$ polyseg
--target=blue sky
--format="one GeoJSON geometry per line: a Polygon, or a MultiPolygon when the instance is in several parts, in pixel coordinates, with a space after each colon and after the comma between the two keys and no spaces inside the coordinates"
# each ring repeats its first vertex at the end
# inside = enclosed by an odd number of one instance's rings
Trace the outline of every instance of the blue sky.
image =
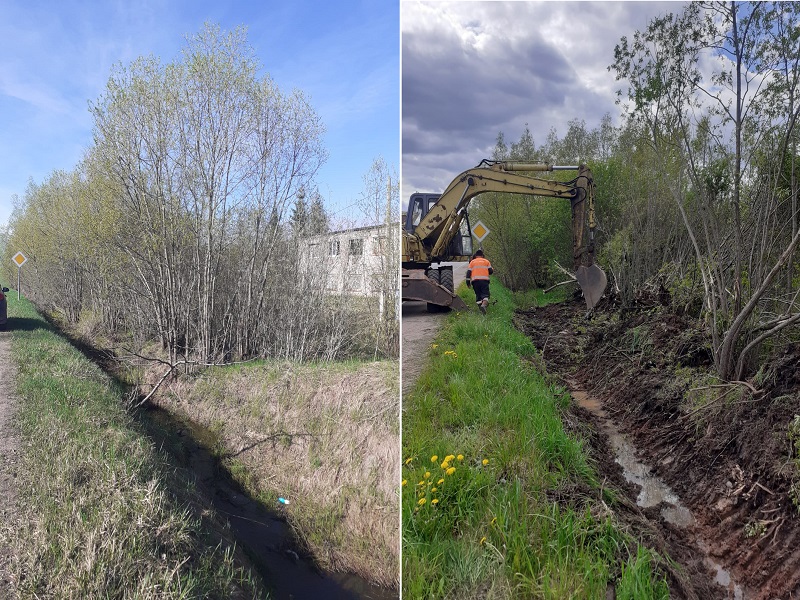
{"type": "Polygon", "coordinates": [[[23,197],[30,178],[39,184],[55,170],[73,170],[92,141],[92,120],[87,107],[101,96],[114,64],[128,65],[139,56],[154,55],[166,63],[178,59],[186,36],[199,32],[206,21],[217,23],[226,31],[243,24],[264,69],[285,94],[296,88],[304,92],[328,129],[324,141],[330,158],[317,177],[319,188],[335,218],[347,218],[363,186],[362,178],[376,157],[382,156],[389,164],[399,170],[399,0],[317,2],[311,1],[103,0],[86,1],[66,0],[0,0],[0,226],[6,224],[13,208],[13,195],[23,197]]]}

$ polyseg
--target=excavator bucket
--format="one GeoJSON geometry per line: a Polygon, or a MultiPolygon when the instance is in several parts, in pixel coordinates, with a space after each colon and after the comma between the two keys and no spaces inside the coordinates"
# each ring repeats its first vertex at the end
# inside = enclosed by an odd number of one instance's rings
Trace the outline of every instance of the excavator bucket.
{"type": "Polygon", "coordinates": [[[467,306],[460,297],[456,295],[445,287],[431,280],[420,270],[412,270],[402,269],[402,300],[408,300],[423,301],[427,302],[430,308],[442,307],[442,309],[449,309],[461,311],[467,310],[467,306]]]}
{"type": "Polygon", "coordinates": [[[595,264],[592,264],[588,267],[582,265],[577,268],[575,275],[578,282],[581,288],[589,310],[591,310],[599,301],[607,285],[607,277],[603,270],[595,264]]]}
{"type": "Polygon", "coordinates": [[[575,277],[581,288],[589,310],[593,308],[599,301],[607,285],[607,277],[603,270],[594,263],[595,242],[594,233],[596,224],[594,210],[594,184],[590,169],[585,165],[578,166],[579,173],[575,181],[575,194],[571,201],[573,238],[573,256],[575,263],[575,277]],[[584,244],[584,232],[587,225],[589,236],[588,244],[584,244]]]}

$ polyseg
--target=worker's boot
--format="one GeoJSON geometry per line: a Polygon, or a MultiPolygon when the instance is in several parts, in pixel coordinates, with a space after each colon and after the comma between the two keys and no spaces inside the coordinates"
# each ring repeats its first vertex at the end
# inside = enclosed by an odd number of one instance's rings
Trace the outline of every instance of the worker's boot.
{"type": "Polygon", "coordinates": [[[483,298],[479,303],[479,307],[480,311],[484,314],[486,314],[486,309],[488,305],[488,298],[483,298]]]}

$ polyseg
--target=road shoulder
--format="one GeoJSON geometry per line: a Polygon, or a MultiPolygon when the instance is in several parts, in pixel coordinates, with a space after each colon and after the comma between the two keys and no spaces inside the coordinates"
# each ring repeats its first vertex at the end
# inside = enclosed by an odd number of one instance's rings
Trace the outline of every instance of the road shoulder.
{"type": "MultiPolygon", "coordinates": [[[[17,473],[19,457],[20,439],[14,419],[16,404],[14,389],[16,378],[16,367],[11,358],[11,340],[9,332],[0,332],[0,525],[4,530],[9,531],[12,523],[16,505],[17,493],[17,473]]],[[[0,535],[0,598],[10,598],[7,591],[10,586],[10,577],[9,566],[11,558],[9,548],[4,545],[0,535]]]]}
{"type": "MultiPolygon", "coordinates": [[[[402,360],[402,391],[403,395],[407,394],[414,386],[427,361],[429,349],[445,317],[444,313],[428,313],[426,302],[407,301],[403,302],[402,309],[401,336],[402,341],[401,354],[402,360]]],[[[443,263],[453,267],[455,289],[464,281],[468,263],[443,263]]]]}

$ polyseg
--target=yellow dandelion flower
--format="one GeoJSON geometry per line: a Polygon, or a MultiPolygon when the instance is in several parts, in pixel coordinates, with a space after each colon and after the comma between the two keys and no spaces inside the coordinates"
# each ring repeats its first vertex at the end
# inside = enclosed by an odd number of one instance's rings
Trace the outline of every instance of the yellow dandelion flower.
{"type": "Polygon", "coordinates": [[[423,481],[421,481],[416,485],[420,486],[424,486],[425,484],[425,482],[423,481]]]}
{"type": "Polygon", "coordinates": [[[431,500],[431,503],[434,504],[434,505],[439,503],[439,499],[437,498],[435,498],[431,500]]]}
{"type": "Polygon", "coordinates": [[[460,454],[456,457],[458,461],[463,461],[464,457],[462,454],[460,454]]]}
{"type": "Polygon", "coordinates": [[[430,477],[431,475],[432,474],[428,471],[426,471],[424,475],[424,479],[425,477],[426,479],[430,477]]]}
{"type": "Polygon", "coordinates": [[[482,537],[480,541],[480,545],[483,545],[486,541],[487,538],[485,536],[483,537],[482,537]]]}
{"type": "Polygon", "coordinates": [[[410,457],[405,460],[405,464],[408,465],[413,461],[413,457],[410,457]]]}
{"type": "Polygon", "coordinates": [[[446,470],[446,475],[452,475],[456,471],[455,467],[451,467],[446,470]]]}
{"type": "Polygon", "coordinates": [[[431,348],[434,349],[438,348],[438,344],[433,344],[432,343],[431,348]]]}
{"type": "Polygon", "coordinates": [[[483,465],[485,466],[489,464],[489,459],[483,459],[482,462],[483,465]]]}
{"type": "Polygon", "coordinates": [[[427,482],[427,486],[431,486],[433,484],[432,480],[430,480],[427,482]]]}
{"type": "Polygon", "coordinates": [[[401,484],[402,486],[406,486],[407,485],[407,481],[408,480],[404,479],[401,484]]]}
{"type": "Polygon", "coordinates": [[[440,466],[442,469],[446,469],[450,466],[448,461],[443,461],[440,466]]]}
{"type": "Polygon", "coordinates": [[[431,460],[432,463],[436,463],[438,460],[438,455],[433,455],[430,460],[431,460]]]}
{"type": "Polygon", "coordinates": [[[450,462],[456,458],[454,455],[449,455],[445,457],[445,461],[450,462]]]}
{"type": "Polygon", "coordinates": [[[437,487],[436,487],[432,487],[431,492],[434,493],[439,490],[438,489],[437,487]]]}
{"type": "Polygon", "coordinates": [[[440,485],[445,482],[444,478],[440,478],[437,482],[437,485],[440,485]]]}
{"type": "Polygon", "coordinates": [[[426,502],[427,501],[426,498],[421,498],[418,502],[419,505],[424,505],[426,502]]]}
{"type": "Polygon", "coordinates": [[[494,525],[496,522],[497,518],[495,517],[491,520],[490,525],[494,525]]]}

